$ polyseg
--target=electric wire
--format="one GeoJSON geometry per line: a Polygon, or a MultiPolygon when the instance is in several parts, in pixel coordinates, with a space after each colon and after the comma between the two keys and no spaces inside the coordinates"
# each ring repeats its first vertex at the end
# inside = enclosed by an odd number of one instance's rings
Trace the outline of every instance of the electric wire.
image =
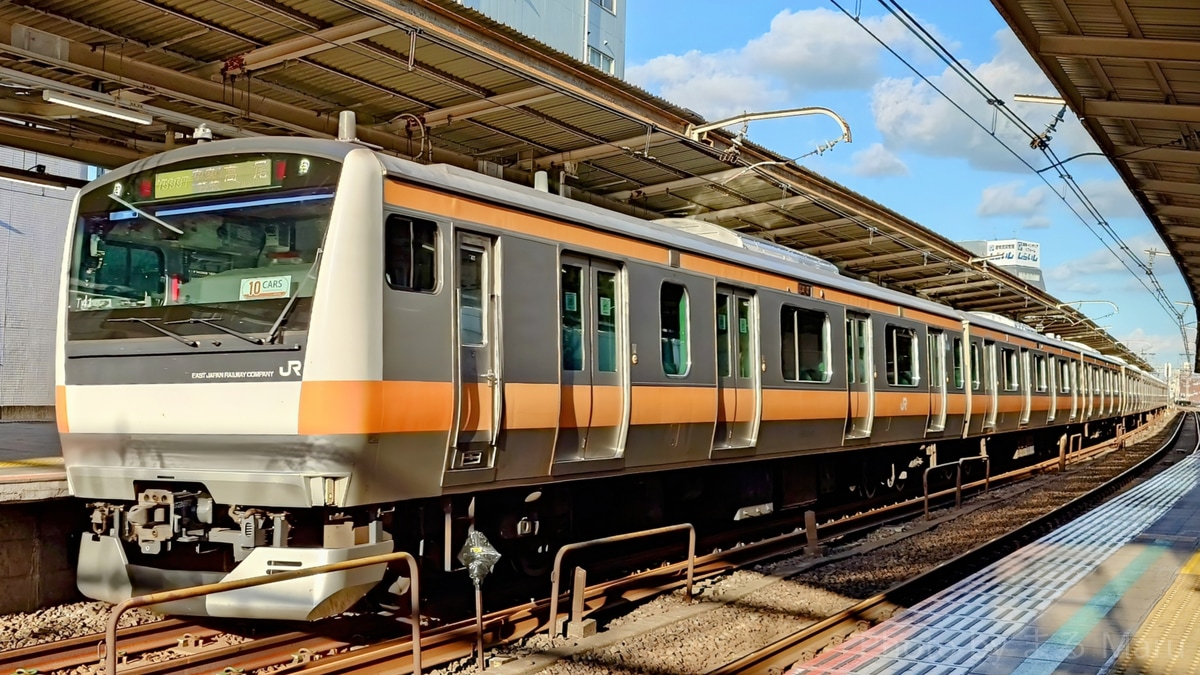
{"type": "MultiPolygon", "coordinates": [[[[1028,161],[942,89],[933,82],[860,20],[859,16],[851,13],[836,0],[830,0],[832,4],[854,21],[871,37],[957,110],[988,135],[1023,165],[1041,179],[1046,185],[1156,301],[1167,314],[1182,327],[1182,314],[1176,311],[1165,291],[1160,293],[1148,286],[1145,280],[1131,268],[1126,257],[1119,254],[1062,193],[1028,161]]],[[[972,74],[930,34],[922,27],[914,27],[904,20],[883,0],[879,3],[946,64],[948,68],[960,76],[996,110],[1023,132],[1035,139],[1041,136],[1013,113],[972,74]]],[[[1096,218],[1101,228],[1113,236],[1119,248],[1126,252],[1151,277],[1155,276],[1120,239],[1072,177],[1059,166],[1059,174],[1089,214],[1096,218]]],[[[1046,148],[1042,148],[1043,154],[1057,161],[1053,154],[1046,153],[1046,148]]],[[[1153,284],[1160,290],[1160,285],[1154,277],[1153,284]]],[[[900,8],[904,16],[910,16],[900,8]]],[[[1185,350],[1189,347],[1185,338],[1185,350]]]]}

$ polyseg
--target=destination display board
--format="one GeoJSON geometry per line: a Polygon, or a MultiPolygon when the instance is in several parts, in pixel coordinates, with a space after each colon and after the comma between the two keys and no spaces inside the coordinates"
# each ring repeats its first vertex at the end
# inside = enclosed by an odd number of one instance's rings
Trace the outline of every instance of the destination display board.
{"type": "Polygon", "coordinates": [[[270,186],[272,184],[271,159],[263,158],[234,163],[155,173],[154,178],[154,198],[158,199],[217,193],[270,186]]]}

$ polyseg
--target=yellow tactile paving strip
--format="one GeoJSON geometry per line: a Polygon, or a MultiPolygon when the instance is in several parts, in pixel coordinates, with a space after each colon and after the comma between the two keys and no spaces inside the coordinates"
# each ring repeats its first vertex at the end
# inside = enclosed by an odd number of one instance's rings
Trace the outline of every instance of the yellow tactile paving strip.
{"type": "Polygon", "coordinates": [[[59,467],[63,465],[63,457],[48,457],[46,458],[34,458],[19,460],[8,460],[0,461],[0,470],[7,469],[59,467]]]}
{"type": "Polygon", "coordinates": [[[1200,675],[1200,635],[1194,635],[1197,622],[1200,622],[1200,575],[1200,553],[1196,553],[1187,563],[1124,650],[1111,672],[1115,674],[1176,675],[1200,675]]]}

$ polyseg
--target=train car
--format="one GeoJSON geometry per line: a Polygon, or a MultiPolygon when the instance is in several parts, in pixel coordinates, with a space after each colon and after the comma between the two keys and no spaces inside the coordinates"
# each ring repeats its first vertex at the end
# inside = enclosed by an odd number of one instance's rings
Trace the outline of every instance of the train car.
{"type": "MultiPolygon", "coordinates": [[[[971,314],[843,277],[831,265],[782,247],[691,221],[647,222],[454,167],[411,163],[349,141],[255,137],[176,148],[105,174],[79,191],[66,241],[58,311],[56,390],[58,422],[70,492],[90,505],[92,529],[81,537],[77,585],[87,597],[116,602],[135,594],[295,569],[404,549],[432,570],[450,571],[467,525],[479,527],[527,574],[542,573],[556,546],[606,527],[620,532],[667,521],[742,520],[829,499],[901,487],[923,465],[978,453],[984,440],[1014,457],[1051,447],[1071,425],[1128,423],[1166,404],[1161,382],[1124,364],[998,318],[971,314]]],[[[402,589],[379,566],[159,606],[166,613],[310,620],[344,611],[375,586],[402,589]]]]}

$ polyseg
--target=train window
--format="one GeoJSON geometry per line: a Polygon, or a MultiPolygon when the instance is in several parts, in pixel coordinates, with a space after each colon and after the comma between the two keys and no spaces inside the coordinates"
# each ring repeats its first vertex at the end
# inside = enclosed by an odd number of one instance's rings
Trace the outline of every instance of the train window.
{"type": "Polygon", "coordinates": [[[595,366],[598,372],[617,372],[617,334],[616,273],[598,270],[595,277],[596,289],[596,362],[595,366]]]}
{"type": "Polygon", "coordinates": [[[981,363],[979,346],[976,344],[970,344],[970,353],[972,390],[977,391],[981,389],[981,363]]]}
{"type": "Polygon", "coordinates": [[[485,251],[475,246],[463,244],[459,249],[459,317],[460,339],[462,345],[481,346],[486,343],[486,320],[483,303],[485,295],[485,251]]]}
{"type": "Polygon", "coordinates": [[[828,361],[829,329],[827,315],[823,312],[808,310],[785,305],[781,309],[781,342],[782,346],[781,363],[783,380],[794,382],[827,382],[831,379],[827,366],[828,361]]]}
{"type": "Polygon", "coordinates": [[[737,334],[739,377],[744,378],[751,378],[751,358],[752,354],[750,318],[751,317],[750,300],[744,297],[737,297],[738,315],[738,327],[737,334]]]}
{"type": "Polygon", "coordinates": [[[885,353],[888,384],[899,386],[916,386],[918,378],[916,373],[917,357],[916,353],[917,343],[915,332],[911,329],[888,325],[885,331],[886,340],[885,345],[885,353]]]}
{"type": "Polygon", "coordinates": [[[1036,391],[1041,392],[1046,392],[1048,387],[1047,382],[1047,370],[1046,357],[1043,355],[1034,355],[1035,365],[1036,391]]]}
{"type": "Polygon", "coordinates": [[[1059,360],[1059,387],[1061,393],[1070,393],[1071,389],[1070,378],[1070,363],[1066,360],[1059,360]]]}
{"type": "Polygon", "coordinates": [[[717,324],[717,353],[718,375],[722,377],[730,377],[732,374],[730,354],[731,347],[730,338],[730,324],[732,298],[726,294],[717,294],[716,320],[717,324]]]}
{"type": "Polygon", "coordinates": [[[582,371],[584,355],[583,332],[583,313],[581,301],[583,272],[580,266],[563,264],[561,268],[560,299],[562,346],[562,370],[567,371],[582,371]]]}
{"type": "Polygon", "coordinates": [[[944,340],[942,332],[927,332],[928,363],[929,369],[930,385],[934,387],[941,388],[945,386],[945,379],[943,371],[944,367],[944,340]]]}
{"type": "Polygon", "coordinates": [[[679,284],[663,282],[660,291],[661,351],[664,374],[681,377],[686,376],[690,369],[688,294],[685,288],[679,284]]]}
{"type": "Polygon", "coordinates": [[[385,227],[385,279],[390,287],[399,290],[419,292],[433,292],[437,284],[436,262],[437,258],[437,226],[434,222],[391,214],[387,219],[385,227]]]}
{"type": "Polygon", "coordinates": [[[953,345],[952,363],[953,371],[953,380],[954,388],[958,389],[962,389],[964,385],[963,358],[963,343],[961,338],[953,338],[953,345]]]}
{"type": "Polygon", "coordinates": [[[1002,355],[1004,386],[1005,390],[1014,391],[1018,389],[1020,382],[1018,366],[1018,358],[1015,350],[1011,349],[1002,349],[1002,355]]]}

